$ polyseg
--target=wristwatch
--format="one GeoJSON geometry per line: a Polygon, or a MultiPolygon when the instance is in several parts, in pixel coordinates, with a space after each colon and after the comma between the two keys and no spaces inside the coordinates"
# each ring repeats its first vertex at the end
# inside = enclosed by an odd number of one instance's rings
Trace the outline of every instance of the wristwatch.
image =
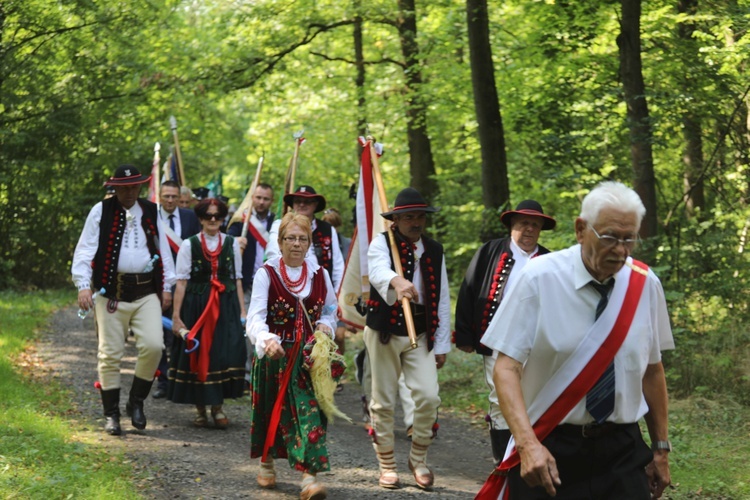
{"type": "Polygon", "coordinates": [[[671,441],[667,440],[665,441],[656,441],[651,444],[651,447],[652,451],[661,450],[665,450],[671,453],[672,449],[671,441]]]}

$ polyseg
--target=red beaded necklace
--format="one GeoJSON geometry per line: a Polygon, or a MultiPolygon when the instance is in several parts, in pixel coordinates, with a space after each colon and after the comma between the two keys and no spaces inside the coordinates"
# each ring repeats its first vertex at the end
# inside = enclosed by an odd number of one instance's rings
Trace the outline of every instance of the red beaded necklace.
{"type": "Polygon", "coordinates": [[[208,249],[203,232],[200,233],[201,247],[202,251],[205,259],[210,263],[212,272],[212,279],[215,279],[217,277],[218,267],[218,258],[222,250],[221,237],[219,234],[219,243],[216,248],[213,252],[208,249]]]}
{"type": "Polygon", "coordinates": [[[302,264],[302,270],[300,278],[295,281],[291,280],[287,272],[287,267],[282,258],[279,263],[279,268],[283,283],[288,290],[294,294],[298,294],[305,288],[307,281],[307,266],[304,260],[302,264]]]}

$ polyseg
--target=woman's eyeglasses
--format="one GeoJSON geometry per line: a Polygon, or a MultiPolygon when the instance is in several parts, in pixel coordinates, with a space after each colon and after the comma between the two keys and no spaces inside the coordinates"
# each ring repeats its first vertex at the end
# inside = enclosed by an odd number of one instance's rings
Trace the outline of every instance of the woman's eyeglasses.
{"type": "Polygon", "coordinates": [[[290,244],[295,244],[293,243],[298,242],[303,245],[308,243],[309,242],[309,238],[305,236],[297,237],[292,236],[288,236],[283,238],[284,241],[290,244]]]}

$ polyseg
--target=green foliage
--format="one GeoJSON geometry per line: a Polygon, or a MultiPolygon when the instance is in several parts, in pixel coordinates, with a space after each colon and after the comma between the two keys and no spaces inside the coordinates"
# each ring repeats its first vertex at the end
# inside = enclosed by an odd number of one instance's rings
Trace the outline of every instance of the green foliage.
{"type": "Polygon", "coordinates": [[[74,411],[66,390],[54,382],[39,383],[40,368],[29,345],[40,329],[47,323],[49,315],[56,309],[73,301],[75,296],[69,292],[38,292],[23,294],[0,291],[0,316],[2,327],[0,339],[0,458],[0,498],[138,498],[129,482],[133,471],[124,464],[121,452],[109,445],[106,449],[77,425],[71,425],[70,414],[74,411]]]}

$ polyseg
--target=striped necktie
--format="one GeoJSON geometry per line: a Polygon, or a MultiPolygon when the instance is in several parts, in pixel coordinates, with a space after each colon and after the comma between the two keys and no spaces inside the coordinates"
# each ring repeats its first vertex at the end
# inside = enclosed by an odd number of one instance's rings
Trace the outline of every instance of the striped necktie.
{"type": "MultiPolygon", "coordinates": [[[[588,392],[586,398],[586,409],[593,416],[597,423],[602,423],[614,411],[615,393],[615,383],[614,360],[613,360],[593,387],[588,392]]],[[[590,284],[597,290],[601,297],[596,309],[596,318],[597,320],[608,304],[608,298],[609,292],[614,284],[614,277],[606,284],[601,284],[591,280],[590,284]]]]}

